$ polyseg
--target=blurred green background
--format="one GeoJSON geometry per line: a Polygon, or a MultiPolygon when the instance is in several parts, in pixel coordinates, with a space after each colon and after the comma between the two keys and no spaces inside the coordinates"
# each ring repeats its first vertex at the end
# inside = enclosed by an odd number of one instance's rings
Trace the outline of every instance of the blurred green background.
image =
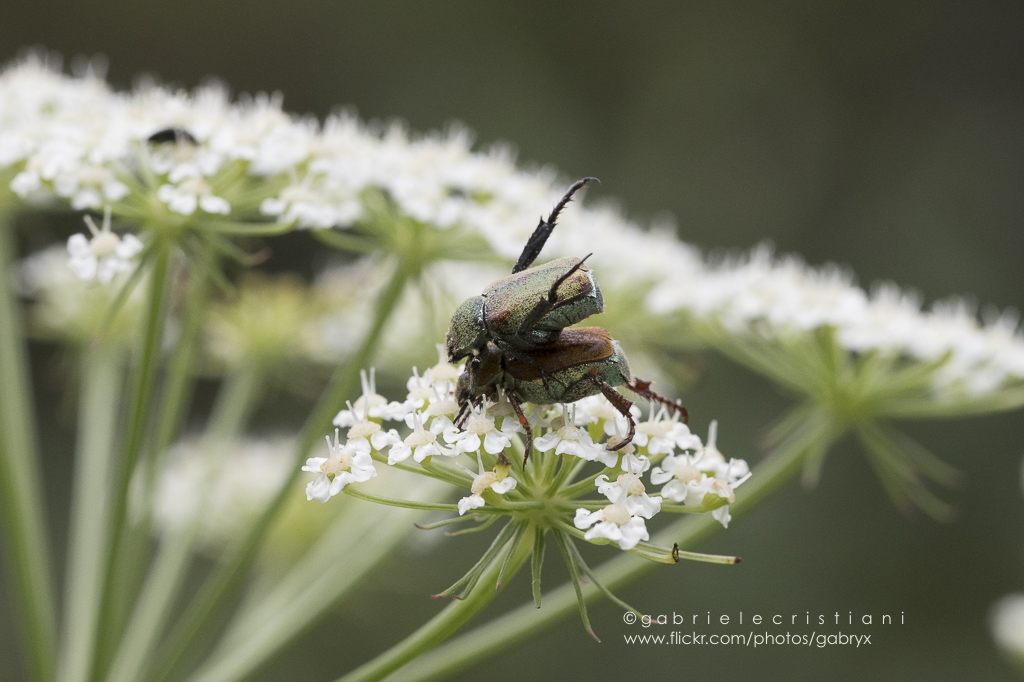
{"type": "MultiPolygon", "coordinates": [[[[479,142],[509,141],[526,164],[552,164],[567,177],[597,175],[605,184],[590,191],[587,202],[613,197],[637,220],[674,216],[681,237],[709,250],[745,248],[766,239],[815,263],[834,261],[851,265],[864,285],[885,278],[918,289],[930,300],[964,292],[989,305],[1021,307],[1024,278],[1024,5],[1017,3],[774,2],[482,3],[255,1],[152,3],[6,0],[0,7],[0,59],[12,59],[25,47],[38,46],[71,56],[103,54],[110,60],[109,81],[122,88],[143,72],[189,88],[215,76],[235,91],[281,90],[288,110],[322,117],[338,105],[353,105],[363,118],[404,120],[422,132],[459,120],[476,131],[479,142]]],[[[647,613],[844,613],[905,614],[906,625],[852,629],[873,636],[868,647],[629,647],[620,635],[632,632],[615,606],[599,604],[590,616],[604,643],[593,643],[574,616],[556,629],[475,669],[459,679],[611,679],[634,675],[782,679],[1015,679],[991,643],[984,620],[990,603],[1004,592],[1024,589],[1024,501],[1020,492],[1024,426],[1018,414],[907,427],[909,433],[967,474],[962,488],[944,493],[962,512],[951,525],[903,515],[890,505],[855,444],[845,443],[829,458],[821,487],[807,493],[794,484],[702,548],[745,557],[737,568],[686,564],[659,568],[620,595],[647,613]]],[[[473,536],[413,547],[389,563],[361,595],[296,645],[260,679],[328,679],[375,654],[441,608],[427,597],[460,577],[487,539],[473,536]]],[[[759,437],[785,404],[771,386],[715,357],[695,358],[699,381],[683,396],[701,429],[713,416],[721,420],[720,447],[727,455],[759,460],[759,437]]],[[[52,348],[33,347],[45,451],[62,453],[44,464],[58,554],[62,552],[69,482],[71,410],[61,409],[52,348]]],[[[0,594],[0,679],[17,679],[9,596],[0,594]]],[[[309,269],[305,240],[290,240],[276,252],[273,267],[309,269]]],[[[522,577],[483,617],[528,600],[528,581],[522,577]]],[[[544,576],[552,587],[565,573],[552,559],[544,576]]]]}

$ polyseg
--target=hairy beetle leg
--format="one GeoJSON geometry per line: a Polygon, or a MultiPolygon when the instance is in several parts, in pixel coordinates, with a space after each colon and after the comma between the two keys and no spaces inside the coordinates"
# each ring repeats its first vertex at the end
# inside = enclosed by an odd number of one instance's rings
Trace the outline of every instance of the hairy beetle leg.
{"type": "Polygon", "coordinates": [[[512,391],[506,391],[505,394],[526,434],[526,441],[523,464],[524,468],[527,462],[533,446],[533,440],[532,427],[522,410],[520,404],[512,391]]]}
{"type": "Polygon", "coordinates": [[[659,403],[675,411],[681,416],[683,423],[688,424],[688,412],[686,408],[677,402],[668,399],[656,393],[649,388],[652,382],[644,381],[634,377],[630,382],[626,384],[627,388],[650,401],[659,403]]]}
{"type": "Polygon", "coordinates": [[[614,388],[598,375],[597,370],[593,369],[589,375],[601,392],[618,411],[627,419],[629,427],[628,433],[624,439],[613,447],[607,448],[612,451],[617,451],[629,444],[632,440],[635,434],[635,422],[630,412],[633,403],[618,392],[614,388]]]}

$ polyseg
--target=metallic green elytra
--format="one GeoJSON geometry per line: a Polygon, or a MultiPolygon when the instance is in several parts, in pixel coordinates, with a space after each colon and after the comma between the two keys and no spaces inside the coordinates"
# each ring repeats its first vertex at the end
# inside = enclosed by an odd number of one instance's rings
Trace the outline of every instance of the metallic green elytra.
{"type": "Polygon", "coordinates": [[[447,350],[450,361],[455,362],[480,350],[489,342],[520,350],[527,350],[550,345],[556,341],[561,330],[603,311],[603,298],[592,272],[577,257],[566,257],[510,275],[489,285],[483,293],[464,302],[453,315],[447,339],[447,350]]]}

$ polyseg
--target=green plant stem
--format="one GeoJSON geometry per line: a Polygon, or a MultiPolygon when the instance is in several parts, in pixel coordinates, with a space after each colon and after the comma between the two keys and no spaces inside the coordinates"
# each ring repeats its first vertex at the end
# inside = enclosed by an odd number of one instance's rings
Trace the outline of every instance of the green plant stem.
{"type": "MultiPolygon", "coordinates": [[[[273,590],[238,617],[207,664],[192,676],[191,682],[236,682],[244,679],[291,641],[297,638],[362,582],[369,571],[397,549],[412,530],[412,522],[418,515],[415,511],[374,507],[353,501],[312,549],[280,580],[275,583],[273,590]],[[337,570],[343,561],[344,570],[337,570]]],[[[417,500],[433,499],[447,487],[436,482],[417,480],[410,493],[417,500]]]]}
{"type": "Polygon", "coordinates": [[[64,638],[62,642],[59,665],[60,679],[66,682],[85,682],[91,672],[96,645],[106,561],[110,543],[110,483],[115,465],[114,456],[120,402],[117,398],[122,384],[121,349],[97,341],[84,352],[81,365],[82,371],[78,424],[78,434],[70,522],[70,547],[65,579],[64,638]]]}
{"type": "MultiPolygon", "coordinates": [[[[161,542],[159,550],[133,611],[123,639],[117,651],[107,680],[128,682],[144,678],[146,668],[152,659],[152,653],[169,616],[191,562],[192,552],[202,521],[203,509],[196,509],[193,516],[181,528],[168,532],[161,542]]],[[[219,395],[201,447],[211,470],[208,480],[217,480],[217,471],[222,464],[227,446],[242,432],[260,393],[263,373],[257,364],[247,363],[228,378],[219,395]]],[[[199,496],[200,501],[206,499],[210,491],[204,490],[199,496]]]]}
{"type": "MultiPolygon", "coordinates": [[[[163,385],[159,411],[154,429],[151,459],[147,468],[146,488],[142,507],[144,516],[140,526],[140,534],[148,538],[150,534],[149,525],[151,521],[152,505],[166,453],[180,433],[186,415],[196,378],[195,369],[199,362],[203,325],[212,282],[209,278],[194,272],[194,284],[187,297],[180,338],[169,359],[163,385]]],[[[212,263],[207,267],[214,268],[216,264],[212,263]]]]}
{"type": "MultiPolygon", "coordinates": [[[[578,606],[573,586],[566,583],[543,597],[543,609],[538,610],[531,602],[443,645],[417,659],[415,665],[409,666],[390,678],[394,682],[417,682],[447,678],[497,653],[539,634],[564,618],[577,612],[578,606]]],[[[789,441],[757,467],[751,479],[737,490],[738,501],[730,507],[734,516],[744,513],[801,472],[801,459],[813,437],[809,437],[789,441]]],[[[709,516],[682,518],[655,535],[651,540],[662,545],[677,542],[682,546],[690,546],[700,542],[721,529],[721,525],[709,516]]],[[[610,590],[622,587],[654,568],[657,564],[623,555],[609,561],[593,572],[597,580],[610,590]]],[[[591,601],[601,594],[597,587],[590,585],[584,589],[584,598],[591,601]]]]}
{"type": "Polygon", "coordinates": [[[440,613],[401,642],[379,656],[341,678],[337,682],[368,682],[382,679],[414,659],[443,642],[495,598],[530,557],[535,541],[533,531],[522,534],[511,556],[500,552],[484,570],[472,590],[460,600],[455,600],[440,613]],[[499,575],[503,575],[504,582],[496,587],[499,575]]]}
{"type": "Polygon", "coordinates": [[[104,599],[101,611],[99,653],[94,667],[97,671],[103,668],[113,644],[120,635],[122,611],[127,605],[129,597],[121,592],[120,570],[123,566],[119,560],[124,544],[129,485],[141,450],[146,430],[165,326],[170,266],[171,244],[163,240],[154,246],[156,250],[150,287],[147,298],[138,364],[135,370],[127,423],[127,434],[121,448],[116,466],[116,483],[113,492],[114,501],[110,521],[110,549],[103,591],[104,599]]]}
{"type": "Polygon", "coordinates": [[[261,541],[282,508],[300,473],[300,464],[328,430],[334,416],[357,385],[360,370],[366,366],[377,346],[386,323],[395,309],[408,280],[415,272],[400,260],[388,284],[378,299],[374,318],[360,347],[348,362],[336,372],[330,385],[301,431],[296,450],[295,466],[274,499],[253,525],[247,534],[218,568],[191,603],[158,652],[154,678],[158,682],[170,678],[194,645],[208,632],[221,608],[232,598],[245,573],[254,560],[261,541]]]}
{"type": "MultiPolygon", "coordinates": [[[[160,396],[147,462],[144,468],[145,478],[139,510],[139,518],[132,523],[124,540],[123,565],[128,573],[122,577],[127,587],[124,592],[134,596],[140,593],[144,580],[149,579],[147,561],[152,550],[152,515],[157,488],[167,451],[180,433],[194,388],[202,335],[202,328],[212,283],[209,271],[190,271],[191,284],[185,297],[181,331],[169,358],[161,383],[160,396]]],[[[161,566],[153,566],[153,571],[161,571],[164,576],[168,570],[166,562],[161,566]]],[[[215,268],[216,263],[207,263],[207,268],[215,268]]],[[[160,553],[166,560],[167,556],[161,546],[160,553]]],[[[123,656],[119,650],[114,657],[123,656]]],[[[124,649],[123,642],[117,646],[124,649]]]]}
{"type": "Polygon", "coordinates": [[[0,516],[11,595],[19,618],[28,675],[31,680],[47,681],[53,679],[57,655],[53,575],[39,466],[40,459],[32,408],[33,401],[21,320],[16,300],[11,288],[11,267],[17,255],[9,214],[0,203],[0,388],[0,516]]]}

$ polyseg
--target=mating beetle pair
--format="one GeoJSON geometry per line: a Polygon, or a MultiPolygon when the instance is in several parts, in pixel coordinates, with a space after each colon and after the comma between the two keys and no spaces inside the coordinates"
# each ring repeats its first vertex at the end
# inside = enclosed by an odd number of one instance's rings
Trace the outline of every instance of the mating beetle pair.
{"type": "Polygon", "coordinates": [[[603,310],[603,298],[592,272],[585,265],[586,258],[565,257],[531,268],[554,228],[559,214],[576,191],[595,178],[586,177],[573,184],[545,221],[542,217],[509,276],[490,284],[483,293],[464,302],[454,314],[447,337],[448,360],[453,363],[468,357],[466,368],[457,380],[456,397],[461,409],[455,423],[465,422],[469,406],[502,387],[527,435],[526,458],[532,449],[532,429],[519,404],[523,401],[541,405],[573,402],[601,392],[628,421],[629,433],[609,450],[618,450],[629,444],[635,433],[635,423],[629,411],[632,403],[613,388],[623,385],[644,398],[667,405],[687,419],[686,408],[651,391],[648,383],[633,377],[621,347],[603,327],[569,327],[603,310]]]}

